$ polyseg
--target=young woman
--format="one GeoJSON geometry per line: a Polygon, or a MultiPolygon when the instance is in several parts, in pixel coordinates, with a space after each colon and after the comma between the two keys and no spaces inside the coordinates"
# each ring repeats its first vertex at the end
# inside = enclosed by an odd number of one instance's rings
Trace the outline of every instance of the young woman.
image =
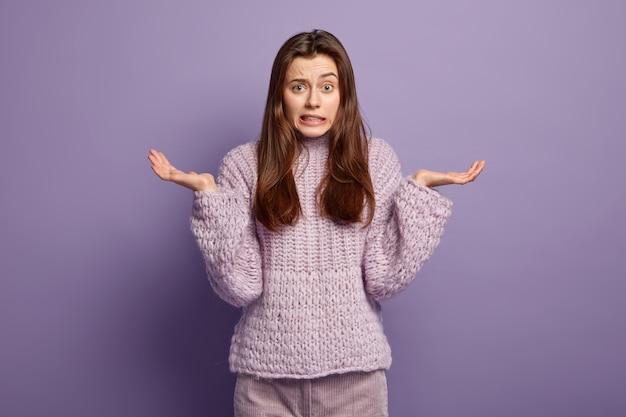
{"type": "Polygon", "coordinates": [[[236,416],[387,416],[387,389],[384,371],[391,365],[390,348],[383,331],[379,301],[393,296],[406,287],[437,246],[450,213],[451,202],[431,187],[472,182],[484,168],[484,161],[476,161],[463,173],[420,170],[410,177],[403,177],[396,154],[385,141],[368,137],[358,108],[353,71],[348,55],[338,39],[326,31],[313,31],[292,36],[280,49],[274,61],[260,139],[233,149],[225,156],[216,182],[211,174],[186,173],[174,167],[161,152],[150,151],[151,168],[161,179],[185,186],[195,192],[191,227],[205,260],[208,276],[215,291],[228,303],[243,308],[241,318],[235,329],[230,352],[230,369],[238,374],[235,396],[236,416]]]}

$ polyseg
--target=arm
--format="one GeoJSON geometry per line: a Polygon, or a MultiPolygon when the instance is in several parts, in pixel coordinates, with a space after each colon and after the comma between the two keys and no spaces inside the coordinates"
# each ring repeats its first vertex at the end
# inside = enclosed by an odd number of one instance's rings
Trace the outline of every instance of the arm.
{"type": "Polygon", "coordinates": [[[255,224],[251,201],[255,189],[256,173],[256,162],[253,147],[244,145],[228,153],[223,162],[218,176],[219,192],[195,192],[191,224],[191,228],[204,258],[207,272],[211,285],[219,296],[230,304],[237,306],[247,306],[261,295],[263,286],[262,275],[262,262],[259,242],[256,233],[255,224]]]}
{"type": "Polygon", "coordinates": [[[219,188],[211,174],[186,173],[175,168],[161,152],[151,151],[149,156],[153,170],[161,179],[181,185],[194,191],[194,200],[191,221],[191,228],[204,258],[209,281],[216,292],[222,299],[235,306],[243,306],[249,304],[261,294],[262,288],[260,251],[251,211],[250,198],[252,187],[251,182],[257,173],[250,168],[254,161],[245,160],[253,154],[244,152],[242,146],[230,152],[224,159],[218,178],[219,188]]]}
{"type": "Polygon", "coordinates": [[[382,141],[376,146],[372,146],[371,164],[371,173],[376,193],[376,208],[375,215],[367,235],[364,256],[364,273],[365,289],[369,296],[376,300],[386,299],[398,293],[408,286],[439,243],[447,220],[451,213],[451,201],[429,188],[410,178],[403,178],[400,169],[400,165],[396,155],[389,145],[382,141]]]}
{"type": "Polygon", "coordinates": [[[385,214],[388,220],[384,222],[378,222],[371,228],[365,253],[365,284],[367,293],[376,301],[389,298],[405,289],[412,281],[417,273],[432,254],[439,243],[447,220],[451,214],[451,201],[431,190],[407,178],[402,178],[385,214]]]}

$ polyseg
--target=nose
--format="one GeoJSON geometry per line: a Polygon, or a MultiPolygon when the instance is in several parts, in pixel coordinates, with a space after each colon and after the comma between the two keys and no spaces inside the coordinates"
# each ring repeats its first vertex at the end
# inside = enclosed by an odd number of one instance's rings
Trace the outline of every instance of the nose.
{"type": "Polygon", "coordinates": [[[306,106],[310,108],[320,108],[319,93],[316,89],[311,89],[309,94],[307,98],[306,106]]]}

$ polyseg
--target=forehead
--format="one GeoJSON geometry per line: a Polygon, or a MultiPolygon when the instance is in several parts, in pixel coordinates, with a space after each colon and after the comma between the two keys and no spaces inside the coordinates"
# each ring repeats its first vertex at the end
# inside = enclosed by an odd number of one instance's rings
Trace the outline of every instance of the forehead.
{"type": "Polygon", "coordinates": [[[286,73],[288,81],[294,78],[306,78],[317,77],[331,73],[338,76],[337,66],[332,58],[327,55],[316,55],[312,57],[298,57],[294,59],[288,68],[286,73]]]}

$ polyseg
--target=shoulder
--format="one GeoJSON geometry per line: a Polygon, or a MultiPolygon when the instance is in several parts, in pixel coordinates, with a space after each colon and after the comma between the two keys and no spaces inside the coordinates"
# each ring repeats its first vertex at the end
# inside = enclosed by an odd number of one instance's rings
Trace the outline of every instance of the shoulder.
{"type": "Polygon", "coordinates": [[[257,168],[257,142],[248,142],[231,149],[224,157],[220,167],[218,180],[223,183],[227,183],[243,181],[250,185],[256,180],[257,168]]]}
{"type": "Polygon", "coordinates": [[[382,139],[376,138],[370,138],[368,141],[368,154],[370,175],[374,189],[377,195],[377,201],[385,200],[393,194],[399,185],[402,177],[400,164],[396,153],[388,142],[382,139]]]}
{"type": "Polygon", "coordinates": [[[222,164],[224,166],[232,165],[246,167],[244,166],[250,167],[254,166],[256,171],[257,151],[257,142],[247,142],[249,143],[242,144],[232,149],[225,155],[223,159],[222,164]]]}
{"type": "Polygon", "coordinates": [[[377,138],[370,138],[368,141],[368,149],[370,169],[374,172],[382,171],[400,171],[400,165],[398,157],[395,151],[389,143],[383,139],[377,138]]]}
{"type": "Polygon", "coordinates": [[[255,141],[239,145],[229,151],[224,157],[223,162],[237,161],[256,162],[257,154],[257,142],[255,141]]]}

